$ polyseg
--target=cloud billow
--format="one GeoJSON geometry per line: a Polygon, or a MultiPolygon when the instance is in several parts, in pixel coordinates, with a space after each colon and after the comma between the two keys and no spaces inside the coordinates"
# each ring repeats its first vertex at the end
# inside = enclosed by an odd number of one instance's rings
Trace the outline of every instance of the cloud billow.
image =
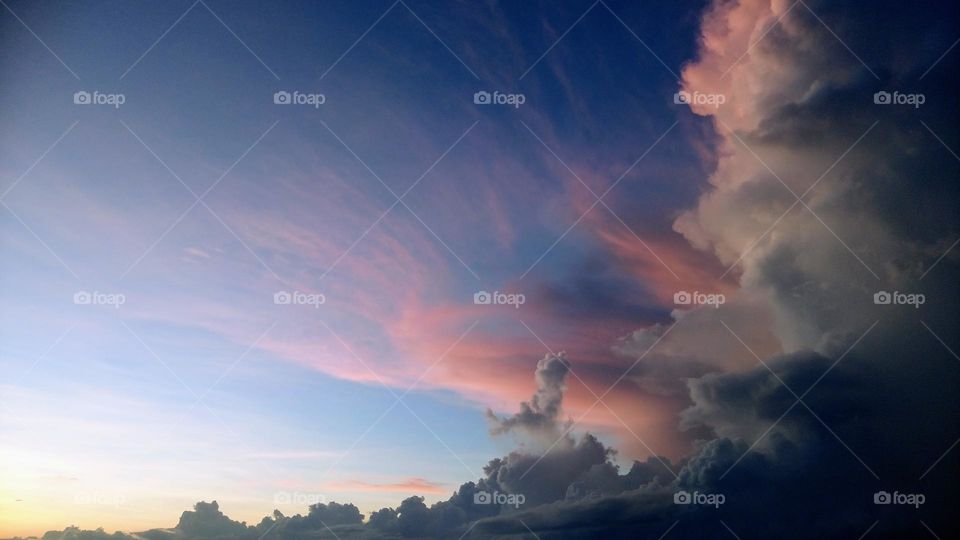
{"type": "Polygon", "coordinates": [[[570,369],[570,363],[564,352],[555,355],[548,354],[538,362],[535,373],[536,391],[529,401],[522,402],[518,413],[505,418],[498,417],[491,411],[487,410],[487,416],[492,426],[490,432],[494,435],[513,433],[522,438],[526,438],[549,446],[563,436],[563,426],[558,422],[565,384],[565,379],[570,369]]]}

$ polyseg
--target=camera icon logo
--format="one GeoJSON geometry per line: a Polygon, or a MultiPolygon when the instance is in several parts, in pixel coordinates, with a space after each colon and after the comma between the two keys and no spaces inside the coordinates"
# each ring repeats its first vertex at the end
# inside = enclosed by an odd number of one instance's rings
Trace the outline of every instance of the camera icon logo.
{"type": "Polygon", "coordinates": [[[285,105],[291,103],[291,94],[286,91],[279,91],[273,94],[273,102],[276,104],[285,105]]]}
{"type": "Polygon", "coordinates": [[[673,299],[675,304],[680,305],[689,305],[692,301],[692,296],[689,292],[685,291],[679,291],[674,294],[673,299]]]}
{"type": "Polygon", "coordinates": [[[884,291],[879,291],[874,294],[873,298],[874,304],[881,305],[887,305],[891,304],[892,299],[892,295],[888,292],[884,291]]]}
{"type": "Polygon", "coordinates": [[[492,296],[489,292],[485,291],[479,291],[473,294],[474,304],[481,305],[488,305],[492,303],[492,296]]]}
{"type": "Polygon", "coordinates": [[[292,500],[291,494],[288,492],[278,492],[274,494],[274,504],[278,505],[282,505],[291,504],[292,500]]]}
{"type": "Polygon", "coordinates": [[[284,291],[279,291],[274,294],[274,304],[281,305],[287,305],[291,304],[292,298],[291,292],[284,291]]]}
{"type": "Polygon", "coordinates": [[[73,100],[74,104],[86,105],[91,103],[91,93],[84,91],[78,91],[73,94],[73,100]]]}
{"type": "Polygon", "coordinates": [[[691,104],[690,94],[687,92],[682,90],[675,93],[673,98],[674,100],[674,104],[691,104]]]}
{"type": "Polygon", "coordinates": [[[682,491],[675,492],[673,498],[674,504],[691,504],[692,500],[691,496],[688,492],[681,490],[682,491]]]}
{"type": "Polygon", "coordinates": [[[489,92],[481,90],[473,94],[473,100],[475,104],[482,105],[490,104],[492,101],[491,95],[489,92]]]}
{"type": "Polygon", "coordinates": [[[874,94],[874,104],[891,104],[891,93],[884,91],[879,91],[874,94]]]}
{"type": "Polygon", "coordinates": [[[886,505],[891,504],[892,500],[890,493],[883,491],[879,491],[874,494],[874,504],[882,505],[886,505]]]}
{"type": "Polygon", "coordinates": [[[485,491],[479,491],[474,494],[473,499],[474,504],[482,504],[484,505],[491,504],[492,500],[492,497],[490,493],[485,491]]]}
{"type": "Polygon", "coordinates": [[[87,305],[91,304],[92,300],[92,294],[86,291],[77,291],[73,296],[73,300],[74,304],[81,305],[87,305]]]}

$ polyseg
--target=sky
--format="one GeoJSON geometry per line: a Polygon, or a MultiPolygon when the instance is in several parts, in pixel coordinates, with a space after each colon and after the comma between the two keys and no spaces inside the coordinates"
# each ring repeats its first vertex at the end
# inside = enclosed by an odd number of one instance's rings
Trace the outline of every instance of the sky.
{"type": "Polygon", "coordinates": [[[702,523],[775,535],[790,522],[810,524],[801,511],[764,522],[741,495],[792,483],[797,498],[842,479],[863,503],[879,490],[926,495],[925,515],[872,515],[883,507],[833,502],[838,515],[816,523],[820,535],[948,531],[944,509],[957,498],[948,473],[957,472],[956,323],[958,261],[956,75],[958,27],[947,5],[865,7],[801,1],[632,2],[180,2],[67,4],[2,0],[0,141],[0,537],[37,535],[70,526],[131,532],[169,527],[198,501],[215,501],[228,518],[254,525],[276,509],[290,517],[314,503],[353,503],[365,516],[420,495],[437,516],[478,486],[526,496],[528,513],[464,514],[442,532],[383,528],[391,535],[434,537],[556,531],[614,536],[639,523],[683,538],[702,523]],[[676,515],[657,498],[698,489],[732,499],[723,526],[705,509],[676,515]],[[604,534],[599,511],[625,505],[604,534]],[[806,486],[810,471],[830,471],[806,486]]]}

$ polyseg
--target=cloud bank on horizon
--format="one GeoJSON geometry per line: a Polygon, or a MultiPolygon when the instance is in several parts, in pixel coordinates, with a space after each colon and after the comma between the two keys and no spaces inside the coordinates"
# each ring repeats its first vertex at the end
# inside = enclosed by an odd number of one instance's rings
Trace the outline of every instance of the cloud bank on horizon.
{"type": "MultiPolygon", "coordinates": [[[[486,413],[491,435],[514,448],[486,464],[480,477],[460,485],[449,498],[430,505],[416,495],[365,516],[350,502],[317,503],[293,517],[277,511],[253,526],[230,519],[216,503],[198,502],[173,528],[126,534],[69,529],[46,534],[43,540],[114,539],[472,538],[561,540],[583,538],[899,538],[949,535],[958,496],[960,404],[954,390],[960,383],[960,367],[951,340],[958,325],[958,183],[957,52],[947,53],[960,33],[949,6],[932,2],[917,6],[893,1],[866,4],[776,0],[715,1],[703,10],[696,58],[680,70],[680,87],[692,111],[709,122],[702,144],[702,159],[713,167],[706,187],[690,207],[672,216],[669,231],[645,231],[664,243],[678,234],[688,245],[664,249],[669,267],[684,268],[674,280],[642,248],[625,249],[619,223],[592,214],[584,228],[618,257],[611,265],[655,285],[643,293],[663,311],[624,331],[601,354],[587,346],[595,327],[640,317],[626,310],[598,323],[588,318],[608,305],[603,288],[624,275],[587,265],[582,282],[570,291],[546,276],[536,297],[552,299],[551,308],[578,305],[586,311],[571,312],[569,329],[582,320],[585,329],[564,352],[538,354],[533,393],[514,414],[486,413]],[[687,285],[696,288],[699,255],[712,261],[709,285],[726,296],[722,304],[673,306],[665,299],[687,285]],[[606,427],[618,433],[621,450],[588,431],[606,427]],[[920,108],[884,96],[924,95],[920,108]],[[621,467],[623,455],[644,457],[621,467]],[[905,303],[922,295],[923,305],[905,303]]],[[[482,331],[465,338],[456,360],[425,382],[499,406],[529,390],[508,360],[530,354],[511,339],[482,331]]],[[[427,303],[411,294],[383,324],[395,344],[429,367],[483,306],[427,303]]],[[[434,245],[397,246],[384,234],[378,257],[400,257],[420,282],[430,279],[425,267],[444,264],[434,245]]],[[[305,333],[301,344],[275,337],[267,345],[294,357],[313,344],[305,333]]],[[[356,266],[377,282],[389,283],[390,272],[356,266]]],[[[496,227],[501,242],[515,242],[508,220],[496,227]]],[[[414,380],[405,367],[385,375],[389,382],[414,380]]],[[[320,366],[348,379],[367,380],[355,371],[320,366]]],[[[383,318],[372,298],[364,316],[383,318]]],[[[547,324],[547,315],[533,311],[528,322],[547,324]]]]}

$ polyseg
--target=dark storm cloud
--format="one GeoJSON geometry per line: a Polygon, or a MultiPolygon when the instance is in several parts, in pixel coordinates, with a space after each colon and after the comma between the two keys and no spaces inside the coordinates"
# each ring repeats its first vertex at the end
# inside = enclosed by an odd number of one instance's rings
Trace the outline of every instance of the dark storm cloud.
{"type": "MultiPolygon", "coordinates": [[[[752,152],[756,151],[792,189],[802,192],[877,119],[878,130],[837,166],[807,201],[817,217],[801,208],[741,262],[746,290],[765,296],[774,309],[772,323],[790,352],[765,359],[766,365],[726,374],[722,365],[677,352],[646,360],[636,375],[641,381],[650,374],[688,376],[692,406],[683,414],[682,426],[712,435],[685,463],[673,488],[725,493],[726,503],[717,511],[689,506],[677,507],[643,489],[593,500],[555,502],[522,513],[486,520],[476,527],[482,538],[522,534],[529,525],[541,538],[630,537],[661,534],[677,519],[671,538],[730,538],[722,520],[745,537],[858,537],[879,520],[870,537],[894,538],[927,534],[919,520],[942,532],[950,531],[948,509],[956,498],[957,458],[948,454],[929,474],[924,474],[957,439],[957,400],[951,389],[960,382],[952,355],[924,327],[916,311],[873,305],[872,292],[881,289],[918,290],[935,300],[924,311],[946,331],[956,328],[957,287],[941,277],[956,276],[956,262],[948,256],[928,282],[919,279],[957,236],[957,163],[919,121],[923,120],[948,141],[957,141],[956,124],[940,122],[937,115],[956,116],[956,60],[944,59],[934,82],[921,85],[938,104],[922,112],[875,105],[872,94],[880,88],[907,88],[908,76],[918,77],[954,40],[956,24],[932,11],[893,3],[870,7],[865,19],[903,20],[904,28],[925,27],[900,41],[888,24],[850,26],[859,16],[849,4],[842,10],[810,3],[832,27],[850,30],[882,80],[873,79],[817,19],[799,7],[759,48],[755,70],[779,70],[795,87],[777,88],[775,75],[747,70],[730,78],[751,77],[761,90],[741,118],[724,117],[751,151],[730,135],[731,158],[718,189],[691,217],[700,221],[701,230],[687,228],[689,216],[679,229],[705,247],[737,255],[795,200],[752,152]],[[898,490],[927,496],[920,509],[873,505],[874,492],[898,490]],[[850,254],[843,240],[878,272],[878,281],[850,254]],[[878,320],[870,335],[856,342],[878,320]],[[911,47],[921,55],[903,54],[911,47]]],[[[734,322],[718,310],[707,315],[728,322],[736,332],[751,335],[750,316],[734,322]]],[[[635,335],[635,351],[664,332],[635,335]]],[[[741,10],[763,12],[763,2],[745,2],[741,10]]],[[[753,324],[771,324],[755,314],[753,324]]],[[[731,62],[719,62],[718,76],[731,62]]]]}

